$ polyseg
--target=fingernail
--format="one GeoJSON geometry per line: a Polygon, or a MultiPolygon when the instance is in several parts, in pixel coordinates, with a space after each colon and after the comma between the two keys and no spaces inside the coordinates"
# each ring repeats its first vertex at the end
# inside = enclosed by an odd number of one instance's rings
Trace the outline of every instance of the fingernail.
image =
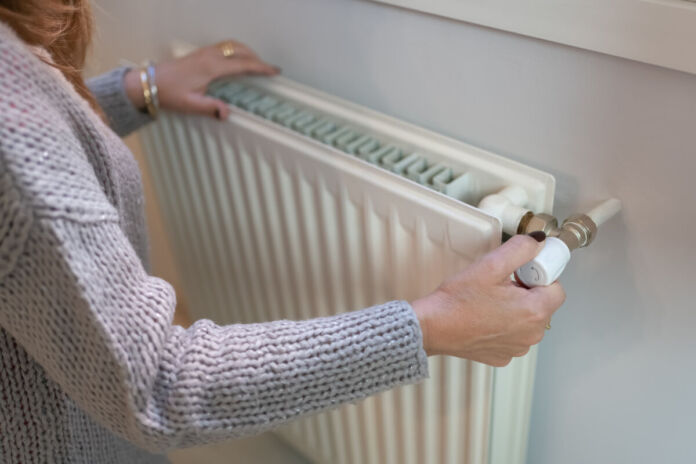
{"type": "Polygon", "coordinates": [[[546,235],[544,231],[535,231],[528,234],[528,235],[535,239],[537,242],[541,242],[545,240],[546,239],[546,235]]]}
{"type": "Polygon", "coordinates": [[[220,110],[216,108],[214,114],[216,119],[220,120],[221,119],[220,110]]]}

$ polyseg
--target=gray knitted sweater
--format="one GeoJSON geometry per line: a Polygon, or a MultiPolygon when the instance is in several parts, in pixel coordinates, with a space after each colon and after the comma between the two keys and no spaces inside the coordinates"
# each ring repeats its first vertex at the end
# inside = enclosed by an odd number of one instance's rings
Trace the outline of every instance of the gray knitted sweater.
{"type": "MultiPolygon", "coordinates": [[[[150,463],[164,461],[165,450],[262,432],[297,417],[365,397],[376,392],[426,377],[427,363],[417,319],[407,302],[394,302],[332,317],[304,321],[280,321],[262,324],[220,326],[202,319],[187,329],[171,324],[176,298],[169,284],[148,274],[143,263],[147,252],[141,183],[136,163],[118,136],[101,121],[58,71],[40,61],[9,27],[0,22],[0,463],[150,463]]],[[[122,68],[89,82],[113,128],[122,135],[148,120],[128,103],[122,89],[122,68]]]]}

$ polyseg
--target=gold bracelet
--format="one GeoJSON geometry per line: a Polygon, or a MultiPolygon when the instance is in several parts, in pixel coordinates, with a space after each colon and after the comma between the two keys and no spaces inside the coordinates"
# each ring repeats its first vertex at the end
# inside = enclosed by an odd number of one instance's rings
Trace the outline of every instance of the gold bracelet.
{"type": "Polygon", "coordinates": [[[155,70],[154,62],[148,62],[146,70],[148,75],[148,80],[150,88],[151,98],[156,114],[158,114],[160,106],[159,103],[158,87],[156,83],[155,70]]]}
{"type": "Polygon", "coordinates": [[[153,94],[147,68],[143,67],[140,71],[140,77],[143,93],[145,103],[148,114],[153,118],[157,118],[157,107],[154,102],[153,98],[153,94]]]}

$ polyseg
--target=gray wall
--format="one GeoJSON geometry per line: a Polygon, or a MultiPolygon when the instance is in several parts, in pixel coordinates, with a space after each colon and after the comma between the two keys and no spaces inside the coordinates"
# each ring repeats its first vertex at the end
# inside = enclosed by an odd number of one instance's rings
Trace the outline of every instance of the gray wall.
{"type": "Polygon", "coordinates": [[[264,0],[234,1],[98,0],[99,34],[96,46],[97,67],[105,68],[124,56],[135,60],[165,56],[169,39],[177,37],[200,45],[230,36],[247,42],[269,61],[281,66],[287,77],[549,171],[557,177],[556,213],[564,217],[608,196],[620,196],[626,207],[620,218],[605,226],[591,248],[579,251],[562,279],[569,300],[557,314],[540,351],[528,460],[529,464],[620,463],[696,463],[695,337],[696,311],[691,281],[696,254],[692,236],[696,228],[696,208],[693,204],[696,168],[696,76],[360,0],[264,0]]]}

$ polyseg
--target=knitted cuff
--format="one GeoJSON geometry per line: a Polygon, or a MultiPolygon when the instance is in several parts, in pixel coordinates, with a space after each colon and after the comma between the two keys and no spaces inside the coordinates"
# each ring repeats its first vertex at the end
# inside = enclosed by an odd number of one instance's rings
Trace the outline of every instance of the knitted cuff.
{"type": "Polygon", "coordinates": [[[94,95],[98,103],[108,118],[111,128],[120,136],[125,136],[138,129],[153,119],[147,114],[142,112],[135,108],[127,96],[124,87],[124,76],[131,68],[125,67],[121,67],[87,80],[87,85],[94,95]]]}

